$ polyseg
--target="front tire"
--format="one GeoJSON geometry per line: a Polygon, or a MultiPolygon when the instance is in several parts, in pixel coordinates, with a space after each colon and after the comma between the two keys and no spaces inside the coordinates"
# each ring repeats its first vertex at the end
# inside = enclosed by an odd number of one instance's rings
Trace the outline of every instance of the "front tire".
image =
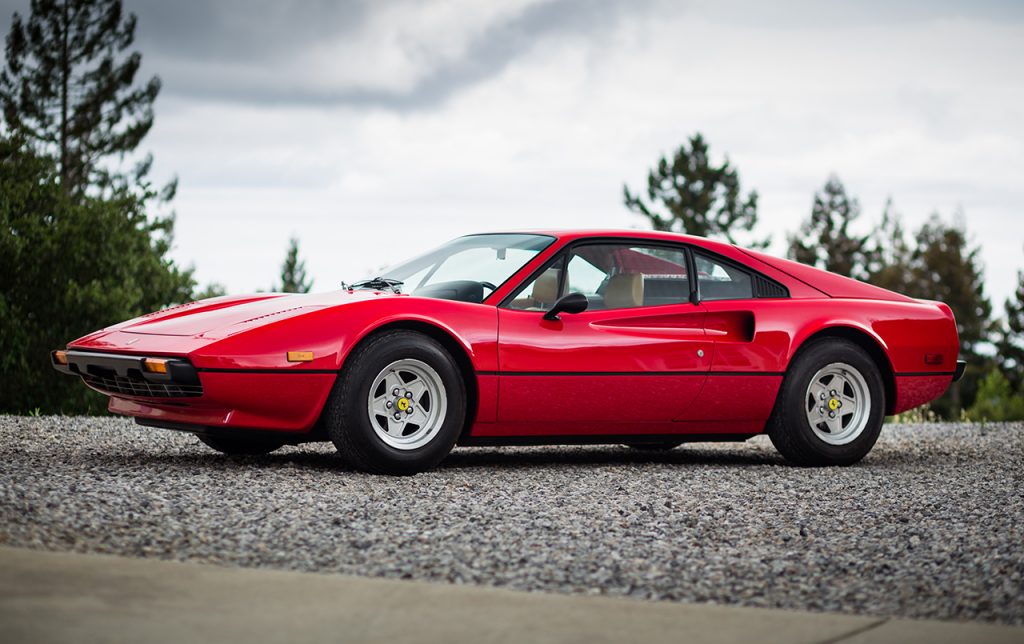
{"type": "Polygon", "coordinates": [[[883,382],[878,367],[867,353],[857,345],[844,339],[829,338],[815,341],[800,351],[786,375],[774,410],[768,424],[768,434],[775,448],[791,463],[806,466],[850,465],[860,461],[871,449],[877,440],[883,422],[885,405],[883,382]]]}
{"type": "Polygon", "coordinates": [[[325,407],[324,418],[328,435],[343,458],[354,467],[367,472],[406,475],[422,472],[438,465],[452,449],[462,430],[466,411],[465,383],[453,358],[437,341],[422,333],[395,329],[374,335],[356,347],[346,361],[325,407]]]}

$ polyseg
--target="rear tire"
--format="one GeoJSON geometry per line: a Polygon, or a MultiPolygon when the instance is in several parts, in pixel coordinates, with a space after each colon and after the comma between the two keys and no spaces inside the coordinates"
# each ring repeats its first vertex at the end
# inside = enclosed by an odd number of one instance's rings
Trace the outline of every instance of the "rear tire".
{"type": "Polygon", "coordinates": [[[862,348],[845,339],[828,338],[815,341],[801,350],[787,372],[772,415],[768,423],[768,434],[774,446],[789,462],[804,466],[850,465],[860,461],[871,449],[877,440],[884,418],[885,396],[882,378],[877,365],[862,348]]]}
{"type": "Polygon", "coordinates": [[[283,446],[285,442],[275,439],[258,436],[249,437],[196,435],[200,442],[215,450],[228,455],[260,455],[267,454],[283,446]]]}
{"type": "Polygon", "coordinates": [[[440,343],[421,333],[405,330],[392,330],[374,335],[356,347],[346,361],[324,408],[324,422],[328,435],[345,461],[357,469],[373,473],[410,475],[436,467],[453,448],[462,430],[466,412],[466,390],[461,374],[453,358],[440,343]]]}

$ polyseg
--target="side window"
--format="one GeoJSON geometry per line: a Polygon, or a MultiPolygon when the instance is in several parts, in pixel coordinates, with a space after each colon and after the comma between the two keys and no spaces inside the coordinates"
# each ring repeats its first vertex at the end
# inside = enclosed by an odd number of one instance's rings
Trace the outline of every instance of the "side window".
{"type": "Polygon", "coordinates": [[[575,292],[584,294],[589,300],[588,310],[618,309],[688,302],[690,289],[685,250],[661,247],[624,244],[596,244],[578,246],[571,251],[567,262],[564,256],[538,277],[524,286],[517,292],[509,306],[514,309],[545,311],[562,295],[575,292]]]}
{"type": "Polygon", "coordinates": [[[577,254],[573,254],[570,258],[567,269],[566,293],[579,292],[591,299],[599,297],[602,286],[607,282],[609,275],[603,270],[577,254]]]}
{"type": "Polygon", "coordinates": [[[754,297],[751,275],[746,271],[712,258],[697,251],[694,255],[701,301],[748,299],[754,297]]]}

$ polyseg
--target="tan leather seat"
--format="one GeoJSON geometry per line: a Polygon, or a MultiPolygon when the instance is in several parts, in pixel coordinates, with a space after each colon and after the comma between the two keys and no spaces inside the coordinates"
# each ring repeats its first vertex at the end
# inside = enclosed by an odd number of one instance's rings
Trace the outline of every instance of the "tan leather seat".
{"type": "Polygon", "coordinates": [[[549,269],[539,276],[532,287],[531,296],[535,306],[548,308],[556,302],[558,298],[559,280],[559,269],[549,269]]]}
{"type": "Polygon", "coordinates": [[[535,280],[529,294],[525,294],[510,303],[510,308],[521,310],[549,310],[558,297],[559,279],[559,269],[553,268],[546,271],[535,280]]]}
{"type": "Polygon", "coordinates": [[[610,309],[638,307],[643,306],[644,288],[643,275],[636,273],[623,273],[610,277],[604,296],[605,306],[610,309]]]}

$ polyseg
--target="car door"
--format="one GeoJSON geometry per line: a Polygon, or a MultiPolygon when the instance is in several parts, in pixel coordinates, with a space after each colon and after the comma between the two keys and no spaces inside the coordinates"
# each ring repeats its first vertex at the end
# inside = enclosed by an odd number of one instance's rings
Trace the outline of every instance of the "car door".
{"type": "Polygon", "coordinates": [[[627,423],[668,422],[682,414],[698,396],[711,363],[711,346],[703,327],[706,311],[702,306],[690,303],[689,260],[686,247],[625,241],[577,244],[564,251],[511,295],[499,309],[499,422],[607,423],[626,433],[632,430],[627,423]],[[573,292],[587,295],[588,310],[548,320],[543,316],[562,295],[573,292]]]}
{"type": "Polygon", "coordinates": [[[692,405],[675,420],[684,421],[726,423],[736,421],[763,421],[769,417],[783,379],[779,366],[789,348],[789,334],[772,327],[771,318],[785,315],[786,289],[780,285],[764,286],[772,282],[733,262],[698,249],[692,252],[700,302],[707,312],[704,325],[708,340],[713,343],[713,359],[707,382],[692,405]],[[754,286],[760,278],[761,290],[754,286]]]}

